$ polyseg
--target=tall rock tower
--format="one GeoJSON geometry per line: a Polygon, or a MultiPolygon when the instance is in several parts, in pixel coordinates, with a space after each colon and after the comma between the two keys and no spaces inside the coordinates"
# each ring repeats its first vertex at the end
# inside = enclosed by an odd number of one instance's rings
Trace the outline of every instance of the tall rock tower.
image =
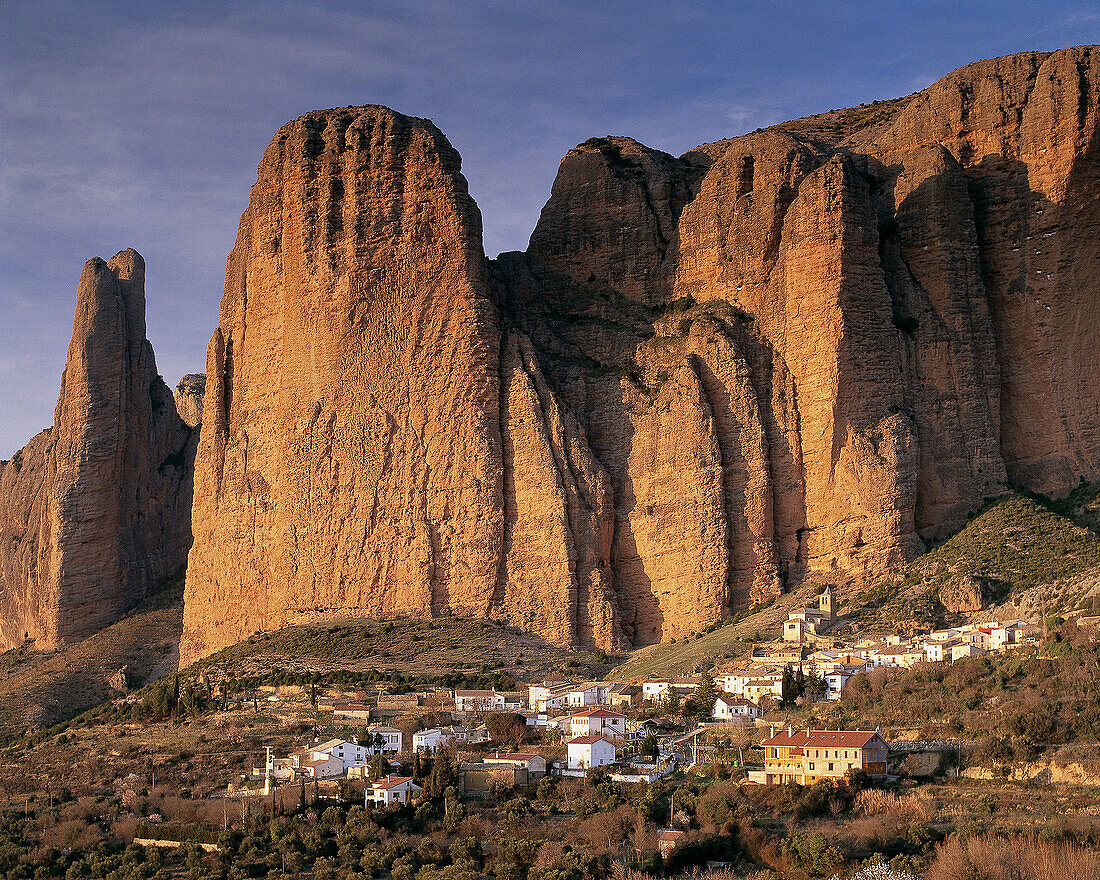
{"type": "Polygon", "coordinates": [[[108,262],[95,258],[86,263],[80,279],[73,331],[53,427],[38,435],[9,461],[0,463],[0,648],[7,649],[32,638],[37,648],[51,648],[86,637],[109,624],[184,567],[190,540],[191,470],[196,438],[178,416],[172,394],[158,375],[145,324],[144,261],[135,250],[125,250],[108,262]]]}

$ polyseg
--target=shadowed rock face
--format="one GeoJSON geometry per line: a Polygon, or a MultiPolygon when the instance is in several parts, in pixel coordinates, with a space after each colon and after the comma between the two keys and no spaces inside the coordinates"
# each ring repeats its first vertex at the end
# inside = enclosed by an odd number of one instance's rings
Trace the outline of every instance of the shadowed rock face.
{"type": "Polygon", "coordinates": [[[814,117],[701,147],[677,159],[626,138],[591,139],[566,155],[527,252],[483,261],[479,218],[450,145],[432,124],[374,106],[313,113],[282,128],[265,154],[229,265],[221,321],[210,347],[185,617],[184,663],[260,630],[330,614],[493,614],[563,644],[613,648],[679,637],[812,576],[843,585],[871,582],[953,530],[1009,481],[1055,495],[1097,475],[1100,445],[1096,278],[1100,276],[1097,119],[1100,56],[1084,47],[971,64],[909,98],[814,117]]]}
{"type": "Polygon", "coordinates": [[[183,569],[190,541],[192,466],[197,437],[179,420],[171,393],[157,374],[153,351],[145,336],[144,262],[136,251],[126,249],[107,263],[97,258],[86,263],[80,280],[73,332],[53,427],[41,433],[10,460],[0,464],[0,648],[10,648],[31,637],[38,648],[50,648],[86,637],[113,622],[154,589],[183,569]]]}

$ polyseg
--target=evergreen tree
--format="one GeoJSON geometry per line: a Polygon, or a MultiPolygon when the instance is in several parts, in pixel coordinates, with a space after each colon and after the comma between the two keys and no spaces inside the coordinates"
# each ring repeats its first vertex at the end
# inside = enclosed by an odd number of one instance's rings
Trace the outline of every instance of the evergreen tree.
{"type": "Polygon", "coordinates": [[[375,754],[372,758],[369,764],[369,772],[371,780],[376,780],[388,774],[388,763],[382,754],[375,754]]]}
{"type": "Polygon", "coordinates": [[[712,716],[715,703],[719,695],[717,687],[709,671],[704,671],[699,686],[694,693],[695,701],[703,718],[712,716]]]}
{"type": "Polygon", "coordinates": [[[671,715],[675,715],[680,711],[681,703],[679,692],[675,688],[670,685],[666,693],[663,708],[665,712],[671,715]]]}
{"type": "Polygon", "coordinates": [[[440,751],[435,757],[431,773],[425,786],[425,796],[430,801],[437,801],[443,797],[447,788],[456,784],[457,780],[453,764],[448,751],[440,751]]]}
{"type": "Polygon", "coordinates": [[[795,678],[789,665],[784,667],[781,684],[781,701],[784,706],[791,706],[797,697],[795,678]]]}

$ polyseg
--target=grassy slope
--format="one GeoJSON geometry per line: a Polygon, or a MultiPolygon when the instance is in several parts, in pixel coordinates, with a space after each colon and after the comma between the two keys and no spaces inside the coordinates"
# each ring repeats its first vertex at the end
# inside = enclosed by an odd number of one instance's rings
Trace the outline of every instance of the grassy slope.
{"type": "Polygon", "coordinates": [[[232,675],[262,674],[276,668],[289,672],[364,671],[395,671],[410,675],[454,672],[475,674],[498,672],[533,680],[564,674],[580,677],[597,677],[605,673],[610,664],[606,655],[564,649],[548,644],[537,636],[487,620],[443,617],[430,620],[400,619],[386,621],[352,618],[304,626],[294,626],[254,636],[201,662],[199,668],[214,668],[232,675]]]}
{"type": "Polygon", "coordinates": [[[902,569],[893,578],[853,598],[848,605],[863,608],[857,619],[858,628],[891,628],[907,620],[927,625],[944,619],[945,613],[938,601],[939,590],[957,576],[974,575],[1001,582],[1006,595],[1019,599],[1028,591],[1048,585],[1060,585],[1052,609],[1071,610],[1081,597],[1070,587],[1100,567],[1100,540],[1094,532],[1059,512],[1071,513],[1071,503],[1048,504],[1017,494],[1008,494],[990,503],[956,535],[902,569]]]}
{"type": "Polygon", "coordinates": [[[85,640],[52,653],[38,653],[21,648],[0,654],[0,741],[33,726],[43,726],[67,719],[118,694],[107,684],[107,678],[125,665],[131,686],[143,684],[153,671],[172,671],[182,625],[182,584],[157,594],[120,621],[85,640]]]}

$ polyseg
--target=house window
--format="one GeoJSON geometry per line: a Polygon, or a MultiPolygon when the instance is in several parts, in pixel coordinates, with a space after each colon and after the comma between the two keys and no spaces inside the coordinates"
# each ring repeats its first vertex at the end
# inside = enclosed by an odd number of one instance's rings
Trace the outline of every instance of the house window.
{"type": "Polygon", "coordinates": [[[815,765],[814,762],[810,762],[809,767],[811,770],[815,769],[815,765]]]}
{"type": "Polygon", "coordinates": [[[831,761],[828,765],[828,769],[831,773],[834,769],[834,765],[831,761]]]}

